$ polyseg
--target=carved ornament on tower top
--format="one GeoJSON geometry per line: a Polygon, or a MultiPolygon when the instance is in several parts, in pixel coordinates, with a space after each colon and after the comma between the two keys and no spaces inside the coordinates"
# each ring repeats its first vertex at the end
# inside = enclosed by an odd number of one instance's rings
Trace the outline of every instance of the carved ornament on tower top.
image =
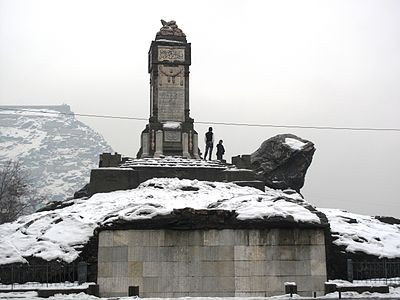
{"type": "Polygon", "coordinates": [[[175,40],[186,41],[186,36],[181,29],[177,26],[176,21],[170,20],[172,21],[166,22],[168,21],[161,20],[162,25],[163,25],[159,31],[156,35],[156,40],[163,39],[168,39],[175,40]]]}

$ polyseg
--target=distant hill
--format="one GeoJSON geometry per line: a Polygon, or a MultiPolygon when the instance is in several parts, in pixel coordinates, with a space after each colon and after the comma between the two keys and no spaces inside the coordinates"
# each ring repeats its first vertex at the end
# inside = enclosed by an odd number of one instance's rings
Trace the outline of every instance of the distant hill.
{"type": "Polygon", "coordinates": [[[0,165],[8,160],[19,160],[30,173],[36,188],[50,200],[63,200],[72,196],[74,192],[78,190],[88,183],[91,169],[97,166],[99,154],[103,152],[112,152],[112,148],[107,143],[102,136],[86,125],[76,119],[68,105],[61,105],[57,106],[0,106],[0,165]]]}

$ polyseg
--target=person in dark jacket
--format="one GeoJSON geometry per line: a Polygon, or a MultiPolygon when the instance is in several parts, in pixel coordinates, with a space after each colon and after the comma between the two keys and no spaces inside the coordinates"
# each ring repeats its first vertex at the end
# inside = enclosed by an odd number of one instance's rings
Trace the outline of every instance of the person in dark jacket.
{"type": "Polygon", "coordinates": [[[209,152],[209,160],[211,160],[212,151],[214,140],[213,134],[212,129],[213,131],[212,127],[209,127],[209,129],[207,133],[205,135],[205,141],[206,145],[204,157],[205,161],[207,159],[207,155],[209,152]]]}
{"type": "Polygon", "coordinates": [[[217,160],[223,161],[221,160],[223,160],[223,156],[225,152],[225,150],[223,144],[222,145],[223,141],[221,140],[219,140],[219,142],[216,147],[217,147],[217,151],[216,156],[217,154],[217,160]]]}

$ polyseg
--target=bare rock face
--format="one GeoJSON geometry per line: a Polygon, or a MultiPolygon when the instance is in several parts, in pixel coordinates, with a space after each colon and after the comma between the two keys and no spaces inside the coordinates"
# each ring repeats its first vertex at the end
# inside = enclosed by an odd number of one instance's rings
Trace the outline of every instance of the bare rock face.
{"type": "Polygon", "coordinates": [[[264,181],[266,186],[276,189],[294,189],[299,193],[304,184],[306,172],[312,161],[313,155],[316,150],[313,143],[298,137],[292,134],[281,134],[273,137],[263,142],[257,151],[251,154],[250,160],[251,166],[264,181]]]}

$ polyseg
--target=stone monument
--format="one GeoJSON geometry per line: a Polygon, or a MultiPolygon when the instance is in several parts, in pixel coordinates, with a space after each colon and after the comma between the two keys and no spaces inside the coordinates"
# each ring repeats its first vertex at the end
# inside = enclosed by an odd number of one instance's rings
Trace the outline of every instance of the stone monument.
{"type": "Polygon", "coordinates": [[[146,126],[141,135],[141,147],[137,155],[138,158],[169,156],[182,156],[188,158],[199,158],[198,149],[198,137],[193,125],[194,120],[190,118],[189,99],[189,67],[191,63],[191,44],[187,42],[185,34],[178,27],[175,21],[168,22],[161,20],[163,26],[157,34],[155,39],[151,44],[148,56],[148,71],[150,75],[150,115],[149,122],[146,126]]]}

